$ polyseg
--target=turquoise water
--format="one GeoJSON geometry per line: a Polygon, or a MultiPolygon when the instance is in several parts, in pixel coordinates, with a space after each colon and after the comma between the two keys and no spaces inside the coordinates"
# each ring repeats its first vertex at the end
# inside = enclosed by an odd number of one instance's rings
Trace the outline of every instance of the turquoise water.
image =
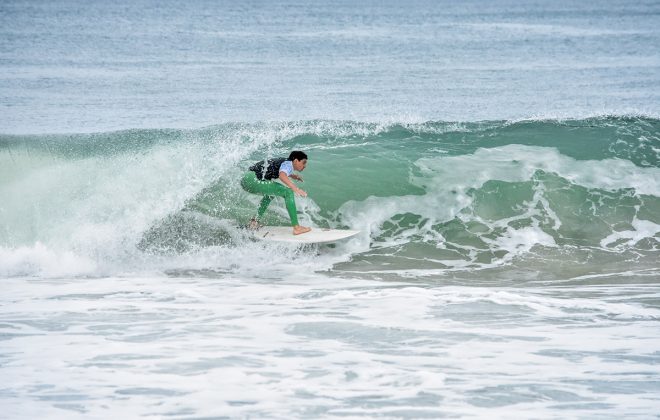
{"type": "MultiPolygon", "coordinates": [[[[564,2],[340,2],[152,2],[84,3],[71,1],[0,4],[0,302],[0,376],[0,403],[7,418],[164,418],[444,418],[650,418],[658,412],[660,320],[660,73],[658,4],[609,1],[583,5],[564,2]],[[239,226],[255,213],[259,199],[239,187],[242,174],[255,160],[284,155],[297,148],[311,156],[301,186],[310,196],[297,199],[300,220],[309,226],[360,229],[358,237],[333,245],[299,247],[254,241],[239,226]]],[[[287,224],[283,203],[275,200],[266,217],[268,224],[287,224]]]]}
{"type": "MultiPolygon", "coordinates": [[[[317,121],[282,123],[224,124],[196,130],[137,130],[88,135],[2,136],[3,202],[2,244],[7,251],[40,243],[57,252],[75,251],[94,265],[105,265],[110,257],[112,273],[139,269],[146,260],[164,255],[185,256],[212,247],[242,247],[245,240],[233,222],[244,223],[253,215],[258,198],[245,193],[237,181],[251,163],[266,156],[279,156],[293,149],[305,149],[311,157],[304,185],[312,199],[298,201],[305,223],[316,226],[362,229],[362,249],[345,252],[350,261],[336,266],[334,271],[348,271],[363,278],[395,278],[413,275],[443,278],[448,271],[530,264],[537,277],[590,274],[629,266],[634,259],[637,268],[655,269],[660,228],[659,163],[660,121],[651,118],[602,117],[583,120],[555,120],[508,122],[394,124],[390,125],[341,121],[317,121]]],[[[274,206],[265,223],[288,224],[282,206],[274,206]]],[[[33,274],[41,268],[21,265],[5,267],[6,275],[33,274]]]]}

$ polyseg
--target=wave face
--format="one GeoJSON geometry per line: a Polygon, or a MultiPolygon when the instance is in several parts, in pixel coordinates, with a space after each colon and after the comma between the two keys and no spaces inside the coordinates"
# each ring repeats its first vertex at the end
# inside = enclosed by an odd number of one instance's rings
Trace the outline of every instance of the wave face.
{"type": "MultiPolygon", "coordinates": [[[[138,130],[78,135],[0,136],[0,276],[91,276],[151,271],[177,273],[193,270],[244,272],[285,270],[293,257],[302,267],[374,278],[409,277],[454,279],[484,269],[500,282],[512,273],[528,273],[530,278],[588,278],[633,267],[636,273],[654,272],[660,250],[660,120],[643,117],[600,117],[578,120],[395,123],[380,124],[345,121],[307,121],[276,123],[224,124],[196,130],[138,130]],[[304,149],[311,157],[303,176],[309,199],[297,199],[303,222],[319,226],[346,227],[364,231],[358,239],[331,248],[294,250],[251,242],[237,226],[253,215],[259,198],[242,191],[238,183],[244,170],[255,160],[287,154],[292,149],[304,149]]],[[[266,218],[268,224],[287,224],[283,204],[275,200],[266,218]]]]}

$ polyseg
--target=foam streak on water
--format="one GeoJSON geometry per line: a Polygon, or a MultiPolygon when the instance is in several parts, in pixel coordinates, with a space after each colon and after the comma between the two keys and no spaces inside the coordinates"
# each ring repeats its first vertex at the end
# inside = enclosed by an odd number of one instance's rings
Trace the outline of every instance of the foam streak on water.
{"type": "Polygon", "coordinates": [[[409,283],[385,284],[345,279],[331,282],[320,276],[307,276],[299,282],[256,282],[238,278],[123,278],[51,281],[19,279],[5,280],[0,321],[0,363],[4,377],[0,398],[5,416],[25,418],[102,418],[110,415],[200,417],[210,416],[291,418],[296,417],[372,417],[515,416],[536,418],[589,416],[638,417],[657,412],[660,368],[660,308],[658,287],[635,286],[543,287],[535,289],[439,287],[409,283]]]}

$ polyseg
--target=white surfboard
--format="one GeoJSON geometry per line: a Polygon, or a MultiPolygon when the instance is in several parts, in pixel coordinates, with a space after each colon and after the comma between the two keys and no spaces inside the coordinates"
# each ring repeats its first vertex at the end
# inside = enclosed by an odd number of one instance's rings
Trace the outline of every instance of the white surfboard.
{"type": "Polygon", "coordinates": [[[312,230],[306,233],[298,235],[293,235],[291,226],[264,226],[253,232],[254,237],[261,240],[302,244],[330,243],[349,238],[358,234],[361,231],[355,230],[334,229],[322,228],[312,228],[312,230]]]}

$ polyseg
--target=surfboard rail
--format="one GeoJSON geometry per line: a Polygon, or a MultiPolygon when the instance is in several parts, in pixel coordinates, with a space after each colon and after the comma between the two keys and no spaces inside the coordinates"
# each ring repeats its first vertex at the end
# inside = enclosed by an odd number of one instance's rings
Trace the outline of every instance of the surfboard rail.
{"type": "Polygon", "coordinates": [[[256,239],[268,241],[304,244],[311,244],[330,243],[340,241],[357,235],[360,231],[358,230],[319,228],[312,228],[312,230],[306,233],[298,235],[293,235],[291,226],[263,226],[253,232],[253,235],[256,239]]]}

